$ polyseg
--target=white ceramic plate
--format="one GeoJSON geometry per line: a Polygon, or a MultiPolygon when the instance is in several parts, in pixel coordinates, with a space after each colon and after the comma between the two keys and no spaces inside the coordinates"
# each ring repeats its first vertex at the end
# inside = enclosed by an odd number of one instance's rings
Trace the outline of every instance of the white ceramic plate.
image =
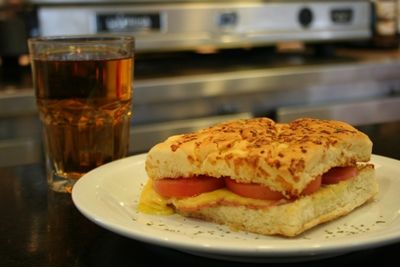
{"type": "Polygon", "coordinates": [[[191,253],[208,257],[233,260],[258,262],[269,261],[298,261],[329,257],[363,249],[375,247],[400,241],[400,161],[380,156],[373,155],[372,161],[376,166],[376,171],[380,186],[380,192],[376,200],[361,207],[346,216],[328,223],[318,226],[295,238],[273,237],[233,231],[227,227],[194,219],[185,218],[178,215],[164,216],[146,215],[136,211],[140,193],[147,178],[144,168],[145,154],[141,154],[109,163],[98,168],[86,174],[75,184],[72,194],[73,201],[77,208],[88,218],[99,225],[109,230],[130,238],[191,253]]]}

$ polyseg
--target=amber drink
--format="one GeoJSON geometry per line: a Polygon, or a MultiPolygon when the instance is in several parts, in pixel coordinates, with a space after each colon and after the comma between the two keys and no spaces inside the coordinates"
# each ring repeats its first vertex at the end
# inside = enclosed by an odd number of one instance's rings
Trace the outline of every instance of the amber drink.
{"type": "Polygon", "coordinates": [[[129,131],[130,127],[134,60],[134,41],[132,37],[110,36],[93,36],[89,37],[53,37],[34,39],[29,40],[29,46],[32,59],[32,71],[39,113],[43,126],[43,130],[49,185],[54,191],[70,192],[75,181],[89,171],[103,164],[127,156],[129,144],[129,131]]]}

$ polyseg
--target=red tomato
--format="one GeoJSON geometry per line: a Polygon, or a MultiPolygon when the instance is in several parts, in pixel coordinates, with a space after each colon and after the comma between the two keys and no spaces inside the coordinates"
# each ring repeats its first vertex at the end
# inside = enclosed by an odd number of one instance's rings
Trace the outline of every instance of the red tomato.
{"type": "Polygon", "coordinates": [[[348,166],[350,167],[336,167],[332,168],[322,176],[322,183],[325,184],[333,184],[337,183],[341,181],[347,180],[356,176],[357,176],[358,172],[357,168],[353,166],[348,166]]]}
{"type": "Polygon", "coordinates": [[[274,191],[263,185],[252,183],[239,183],[229,178],[225,178],[226,187],[232,192],[238,195],[245,197],[258,199],[271,200],[279,200],[283,198],[284,198],[283,194],[279,192],[274,191]]]}
{"type": "Polygon", "coordinates": [[[318,176],[317,178],[310,182],[304,190],[303,189],[302,195],[309,195],[313,193],[319,189],[321,185],[321,180],[322,180],[321,176],[318,176]]]}
{"type": "Polygon", "coordinates": [[[224,180],[202,175],[200,176],[192,177],[192,178],[160,179],[153,181],[153,186],[156,192],[162,196],[167,197],[175,197],[179,198],[184,197],[190,197],[198,195],[205,192],[209,192],[224,187],[224,180]]]}

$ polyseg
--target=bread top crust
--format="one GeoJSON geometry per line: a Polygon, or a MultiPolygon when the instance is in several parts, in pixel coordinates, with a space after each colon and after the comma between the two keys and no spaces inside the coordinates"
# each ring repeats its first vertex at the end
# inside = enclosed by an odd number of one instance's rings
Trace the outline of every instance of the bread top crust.
{"type": "Polygon", "coordinates": [[[192,177],[198,175],[206,175],[218,178],[228,177],[242,183],[257,183],[267,186],[273,190],[289,195],[299,195],[312,180],[321,175],[333,167],[354,165],[358,162],[369,161],[372,150],[372,143],[368,136],[346,123],[332,120],[320,120],[307,118],[299,119],[287,124],[276,123],[268,118],[254,118],[225,122],[193,133],[171,136],[165,141],[154,146],[148,153],[145,166],[149,177],[153,179],[192,177]]]}

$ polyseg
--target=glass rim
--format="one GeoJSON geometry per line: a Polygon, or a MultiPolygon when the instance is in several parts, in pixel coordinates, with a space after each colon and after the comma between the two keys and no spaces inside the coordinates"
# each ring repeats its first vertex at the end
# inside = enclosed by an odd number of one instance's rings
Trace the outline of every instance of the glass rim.
{"type": "Polygon", "coordinates": [[[28,38],[28,43],[35,44],[57,43],[58,44],[76,44],[91,43],[96,44],[100,41],[104,44],[112,44],[124,42],[129,42],[134,43],[135,37],[131,35],[111,34],[96,34],[90,35],[64,35],[46,36],[34,37],[28,38]]]}

